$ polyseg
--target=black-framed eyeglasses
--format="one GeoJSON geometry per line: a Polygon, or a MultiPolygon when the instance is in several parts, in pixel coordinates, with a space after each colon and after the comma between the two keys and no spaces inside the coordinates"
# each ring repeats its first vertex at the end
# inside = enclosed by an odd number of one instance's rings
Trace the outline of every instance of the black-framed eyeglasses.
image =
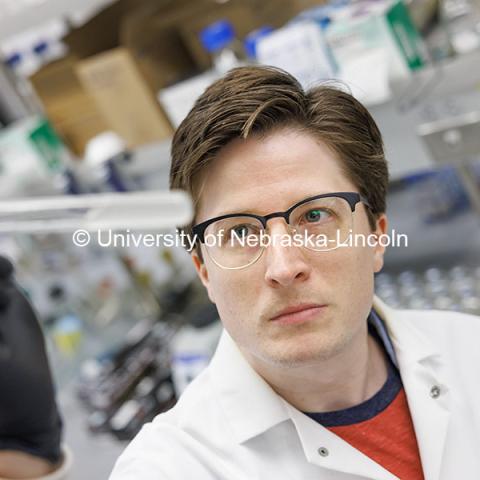
{"type": "MultiPolygon", "coordinates": [[[[238,269],[245,268],[258,260],[269,242],[282,240],[273,238],[267,234],[267,222],[273,218],[284,218],[290,230],[289,237],[293,246],[301,246],[314,251],[327,251],[336,249],[345,241],[351,231],[353,220],[353,214],[357,205],[360,201],[370,208],[368,201],[357,192],[333,192],[309,197],[295,204],[286,211],[274,212],[264,216],[244,213],[233,213],[212,218],[194,226],[192,230],[193,234],[204,247],[212,261],[220,267],[226,269],[238,269]]],[[[283,245],[289,245],[287,239],[283,239],[283,245]]]]}

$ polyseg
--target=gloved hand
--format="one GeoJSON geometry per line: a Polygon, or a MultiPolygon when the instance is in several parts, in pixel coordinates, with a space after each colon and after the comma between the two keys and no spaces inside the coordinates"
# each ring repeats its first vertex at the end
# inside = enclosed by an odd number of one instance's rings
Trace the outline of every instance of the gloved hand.
{"type": "Polygon", "coordinates": [[[0,450],[11,450],[23,452],[56,463],[61,457],[60,445],[62,430],[62,422],[55,401],[53,383],[46,353],[44,339],[36,316],[31,306],[13,279],[13,266],[8,260],[0,256],[0,450]]]}

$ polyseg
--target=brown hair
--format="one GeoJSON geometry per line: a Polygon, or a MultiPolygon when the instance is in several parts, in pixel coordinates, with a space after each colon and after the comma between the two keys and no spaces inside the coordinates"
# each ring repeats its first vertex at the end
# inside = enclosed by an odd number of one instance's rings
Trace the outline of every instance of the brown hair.
{"type": "MultiPolygon", "coordinates": [[[[311,134],[326,144],[338,155],[345,174],[357,187],[359,192],[369,200],[371,211],[367,210],[371,229],[375,229],[375,218],[386,210],[386,195],[388,180],[388,171],[381,134],[374,120],[365,107],[352,96],[334,84],[325,83],[306,91],[294,77],[280,69],[264,66],[237,67],[214,83],[199,97],[191,110],[176,131],[173,139],[171,153],[170,188],[183,189],[192,195],[195,207],[199,202],[198,180],[202,171],[209,165],[221,149],[235,138],[245,138],[253,134],[266,134],[283,127],[291,127],[311,134]]],[[[184,227],[185,233],[190,234],[192,225],[184,227]]]]}

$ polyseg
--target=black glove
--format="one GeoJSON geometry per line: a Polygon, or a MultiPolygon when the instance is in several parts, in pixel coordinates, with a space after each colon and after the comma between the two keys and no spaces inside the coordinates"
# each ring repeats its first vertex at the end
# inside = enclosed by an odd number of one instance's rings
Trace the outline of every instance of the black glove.
{"type": "Polygon", "coordinates": [[[0,256],[0,450],[17,450],[43,458],[53,463],[57,462],[61,456],[60,446],[62,430],[62,422],[55,402],[54,389],[41,329],[33,309],[13,279],[13,267],[9,261],[0,256]]]}

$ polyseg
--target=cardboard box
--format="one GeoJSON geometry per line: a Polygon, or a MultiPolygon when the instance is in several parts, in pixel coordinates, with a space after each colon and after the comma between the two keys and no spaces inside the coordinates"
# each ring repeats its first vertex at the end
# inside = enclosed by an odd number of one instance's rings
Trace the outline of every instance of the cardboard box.
{"type": "Polygon", "coordinates": [[[170,0],[116,0],[109,5],[98,12],[95,16],[79,27],[72,30],[63,38],[63,42],[68,46],[70,53],[79,59],[85,58],[119,46],[121,42],[121,31],[124,21],[140,11],[149,10],[154,6],[157,9],[162,6],[172,3],[170,0]]]}
{"type": "Polygon", "coordinates": [[[49,64],[34,74],[30,80],[45,109],[45,112],[54,128],[69,148],[77,155],[81,156],[88,141],[97,134],[109,129],[107,123],[100,112],[94,99],[84,90],[75,73],[75,60],[72,56],[49,64]]]}
{"type": "Polygon", "coordinates": [[[172,135],[173,131],[171,126],[155,97],[142,77],[128,49],[119,47],[78,62],[75,69],[84,88],[95,100],[108,125],[122,137],[123,137],[129,146],[133,147],[158,140],[162,140],[172,135]]]}
{"type": "MultiPolygon", "coordinates": [[[[143,77],[154,94],[161,88],[174,84],[197,73],[198,67],[178,32],[176,23],[165,22],[160,26],[157,21],[158,7],[150,5],[134,12],[126,17],[122,22],[120,34],[120,44],[129,49],[143,77]]],[[[168,18],[169,9],[161,8],[161,18],[168,18]]],[[[175,7],[180,8],[181,4],[175,7]]]]}
{"type": "Polygon", "coordinates": [[[165,28],[159,29],[152,19],[157,15],[163,16],[182,7],[188,0],[177,0],[173,2],[166,0],[119,0],[101,12],[84,25],[70,32],[64,39],[73,55],[82,60],[118,47],[125,47],[129,49],[133,58],[153,93],[157,92],[161,88],[174,83],[196,73],[196,66],[176,30],[175,25],[167,24],[165,28]]]}
{"type": "Polygon", "coordinates": [[[81,112],[83,107],[83,113],[75,115],[68,115],[64,122],[53,123],[56,130],[63,140],[75,154],[82,158],[87,144],[92,138],[105,131],[110,130],[110,128],[103,117],[96,109],[96,104],[93,105],[91,109],[86,108],[82,106],[83,100],[79,97],[74,102],[70,103],[68,111],[76,111],[81,112]]]}

